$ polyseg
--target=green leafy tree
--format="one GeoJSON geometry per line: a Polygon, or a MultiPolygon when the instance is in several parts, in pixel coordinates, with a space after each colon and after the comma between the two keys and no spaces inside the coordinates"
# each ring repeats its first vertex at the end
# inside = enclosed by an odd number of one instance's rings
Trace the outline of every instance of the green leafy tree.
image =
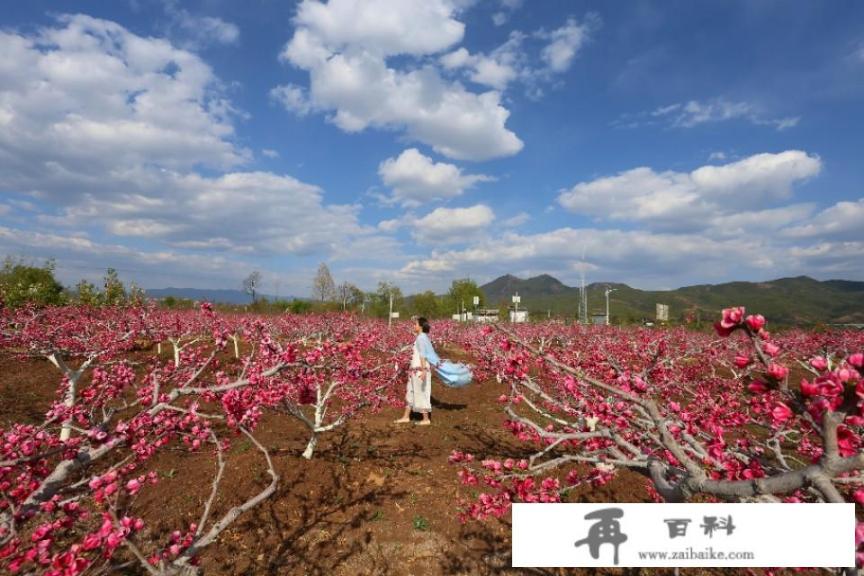
{"type": "Polygon", "coordinates": [[[439,298],[431,291],[427,291],[414,295],[412,301],[412,310],[415,315],[422,316],[429,318],[433,318],[438,317],[444,314],[439,298]]]}
{"type": "Polygon", "coordinates": [[[391,293],[393,298],[393,311],[398,311],[403,307],[404,299],[401,289],[394,284],[381,281],[378,285],[377,290],[369,295],[369,311],[373,316],[386,318],[389,312],[389,306],[391,293]]]}
{"type": "Polygon", "coordinates": [[[305,300],[293,299],[288,306],[288,310],[292,313],[297,314],[301,314],[309,312],[312,308],[312,304],[308,301],[305,300]]]}
{"type": "Polygon", "coordinates": [[[102,299],[105,304],[111,306],[119,306],[125,304],[127,296],[125,287],[120,279],[116,270],[112,268],[108,268],[103,279],[103,295],[102,299]]]}
{"type": "Polygon", "coordinates": [[[146,291],[142,288],[138,286],[134,283],[131,283],[129,290],[128,299],[128,303],[134,306],[141,306],[146,302],[147,298],[146,291]]]}
{"type": "Polygon", "coordinates": [[[455,313],[463,308],[467,311],[473,310],[473,298],[477,295],[480,299],[480,307],[485,306],[485,297],[475,281],[468,279],[459,279],[453,281],[446,297],[448,312],[455,313]]]}
{"type": "Polygon", "coordinates": [[[0,272],[0,304],[11,307],[17,307],[27,303],[31,303],[41,306],[62,304],[66,298],[63,287],[56,279],[54,275],[55,266],[53,261],[48,261],[41,267],[30,265],[22,261],[7,257],[0,272]]]}
{"type": "Polygon", "coordinates": [[[102,295],[98,290],[95,285],[84,279],[83,279],[75,286],[75,300],[80,304],[91,306],[98,306],[102,304],[102,295]]]}

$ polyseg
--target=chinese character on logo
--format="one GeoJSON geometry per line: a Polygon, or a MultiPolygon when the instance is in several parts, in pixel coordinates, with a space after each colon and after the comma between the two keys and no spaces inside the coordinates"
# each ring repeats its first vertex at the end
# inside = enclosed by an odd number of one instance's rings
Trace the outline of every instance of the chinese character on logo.
{"type": "Polygon", "coordinates": [[[670,539],[681,536],[681,537],[686,536],[686,532],[688,525],[691,521],[690,519],[665,519],[664,521],[668,526],[670,539]]]}
{"type": "Polygon", "coordinates": [[[731,515],[726,518],[718,518],[714,516],[704,516],[703,519],[704,522],[701,526],[709,537],[713,538],[714,531],[719,531],[721,530],[726,531],[727,535],[731,535],[735,528],[731,515]]]}
{"type": "Polygon", "coordinates": [[[587,537],[575,543],[576,548],[587,543],[592,558],[598,559],[600,546],[605,543],[614,544],[614,564],[617,565],[619,560],[618,553],[620,544],[627,541],[628,537],[621,532],[618,519],[623,517],[623,510],[618,508],[607,508],[587,514],[584,518],[588,520],[596,520],[595,524],[590,527],[587,537]]]}

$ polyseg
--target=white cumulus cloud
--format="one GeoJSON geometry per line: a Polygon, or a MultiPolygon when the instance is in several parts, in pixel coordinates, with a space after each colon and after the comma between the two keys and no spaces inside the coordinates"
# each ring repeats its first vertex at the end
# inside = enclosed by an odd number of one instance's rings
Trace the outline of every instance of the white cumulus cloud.
{"type": "Polygon", "coordinates": [[[384,184],[392,189],[391,201],[407,206],[416,206],[426,202],[456,197],[479,182],[490,181],[491,177],[480,174],[463,174],[460,168],[452,164],[441,162],[436,163],[430,158],[422,154],[415,148],[408,148],[397,157],[384,160],[379,166],[378,172],[384,184]]]}
{"type": "Polygon", "coordinates": [[[480,204],[465,208],[448,208],[440,207],[413,222],[413,233],[416,240],[421,243],[436,244],[450,244],[463,243],[476,238],[478,234],[487,229],[495,219],[494,211],[486,205],[480,204]]]}
{"type": "Polygon", "coordinates": [[[787,236],[793,238],[828,238],[844,240],[854,239],[859,240],[864,238],[864,197],[854,201],[840,201],[816,214],[813,218],[797,226],[787,228],[783,233],[787,236]]]}
{"type": "Polygon", "coordinates": [[[241,167],[253,157],[250,151],[234,143],[234,121],[241,115],[223,95],[222,84],[202,58],[163,39],[140,37],[116,23],[81,15],[59,16],[55,24],[32,33],[0,31],[0,191],[34,207],[29,224],[72,233],[103,230],[116,236],[142,238],[152,245],[190,250],[215,249],[264,254],[333,254],[346,252],[345,248],[375,241],[375,229],[358,224],[358,206],[326,204],[322,189],[284,174],[242,171],[241,167]]]}
{"type": "Polygon", "coordinates": [[[410,139],[425,143],[444,155],[456,159],[479,160],[514,155],[522,149],[524,143],[505,126],[510,113],[501,103],[500,94],[494,90],[482,93],[471,92],[459,83],[444,80],[435,66],[413,61],[396,68],[387,60],[393,56],[424,56],[437,54],[462,41],[465,25],[457,19],[460,5],[444,0],[373,0],[368,2],[304,0],[298,7],[294,34],[281,53],[281,59],[309,72],[308,99],[314,109],[331,112],[330,120],[343,131],[358,132],[371,127],[403,130],[410,139]]]}
{"type": "Polygon", "coordinates": [[[644,221],[673,228],[701,227],[706,219],[719,218],[750,208],[757,208],[772,200],[787,198],[793,185],[818,174],[821,169],[821,159],[801,151],[791,150],[775,154],[763,153],[723,165],[706,165],[689,172],[657,172],[647,167],[634,168],[614,175],[579,183],[559,195],[558,202],[569,211],[611,220],[644,221]]]}

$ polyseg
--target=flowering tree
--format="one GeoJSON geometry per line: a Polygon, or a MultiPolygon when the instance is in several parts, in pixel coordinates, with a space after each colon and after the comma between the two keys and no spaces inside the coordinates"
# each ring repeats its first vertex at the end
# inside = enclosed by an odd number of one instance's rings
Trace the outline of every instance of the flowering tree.
{"type": "Polygon", "coordinates": [[[322,315],[310,321],[309,317],[284,319],[280,326],[282,333],[297,336],[303,344],[302,356],[306,365],[293,367],[280,380],[274,381],[274,386],[283,388],[262,399],[266,405],[295,418],[301,422],[309,432],[309,440],[302,455],[306,459],[312,458],[321,435],[339,428],[364,409],[376,410],[384,404],[396,402],[400,388],[398,385],[407,379],[408,369],[404,354],[407,331],[389,332],[383,322],[375,321],[358,324],[353,315],[322,315]],[[276,397],[278,402],[266,401],[276,397]]]}
{"type": "MultiPolygon", "coordinates": [[[[112,364],[117,356],[134,348],[137,337],[143,330],[148,311],[143,308],[126,310],[118,308],[97,308],[73,306],[69,307],[51,307],[43,309],[23,308],[17,311],[7,311],[3,318],[4,327],[0,344],[21,354],[45,358],[60,371],[63,377],[61,388],[63,399],[62,405],[58,405],[52,415],[53,421],[62,422],[60,437],[61,441],[69,441],[73,420],[82,418],[82,414],[76,408],[79,386],[83,376],[98,362],[105,368],[112,364]]],[[[112,369],[128,375],[129,367],[123,361],[112,369]]]]}
{"type": "Polygon", "coordinates": [[[488,458],[479,462],[470,454],[455,451],[450,459],[461,466],[460,476],[464,484],[488,488],[476,501],[466,503],[463,517],[503,516],[512,502],[558,501],[584,481],[599,485],[609,482],[622,467],[645,473],[647,493],[660,501],[685,501],[696,497],[738,501],[864,501],[862,435],[864,420],[864,386],[860,371],[864,366],[864,338],[851,332],[829,338],[792,336],[775,339],[765,328],[766,320],[739,307],[725,310],[715,328],[720,339],[682,330],[657,331],[523,326],[514,329],[486,328],[485,358],[508,391],[499,398],[508,417],[506,426],[521,440],[535,447],[532,456],[521,460],[488,458]],[[791,366],[804,375],[793,387],[791,366]],[[817,348],[824,354],[811,356],[817,348]]]}
{"type": "Polygon", "coordinates": [[[62,370],[61,394],[40,424],[17,424],[0,431],[0,571],[68,575],[138,564],[150,575],[196,574],[199,554],[237,519],[274,493],[279,481],[268,450],[254,437],[262,415],[268,409],[285,412],[307,424],[311,435],[304,456],[311,458],[320,434],[339,427],[366,407],[375,407],[388,399],[402,368],[376,346],[392,337],[380,322],[359,326],[346,316],[303,318],[225,317],[204,303],[198,313],[119,309],[58,308],[42,311],[4,311],[1,347],[22,356],[42,355],[62,370]],[[177,448],[214,455],[214,476],[197,522],[177,528],[166,542],[154,541],[135,505],[138,495],[160,481],[153,457],[161,451],[177,448]],[[244,436],[259,451],[270,481],[235,507],[217,513],[216,498],[221,489],[231,438],[244,436]],[[154,343],[164,338],[185,339],[171,361],[151,356],[137,366],[121,355],[143,337],[154,343]],[[227,341],[240,333],[249,345],[239,359],[224,361],[227,341]],[[70,381],[76,390],[68,404],[70,381]]]}
{"type": "MultiPolygon", "coordinates": [[[[202,349],[189,353],[188,366],[162,365],[155,359],[140,378],[126,363],[109,361],[136,332],[131,319],[142,319],[137,313],[71,308],[46,311],[45,316],[15,316],[4,336],[4,345],[41,353],[64,372],[62,387],[81,386],[70,407],[68,390],[64,401],[55,403],[41,425],[16,425],[0,432],[0,566],[14,573],[38,570],[48,574],[78,574],[90,568],[112,565],[122,547],[151,574],[177,574],[195,571],[196,555],[209,544],[239,516],[275,491],[277,478],[267,451],[252,437],[255,421],[198,410],[202,402],[218,406],[230,392],[254,385],[243,373],[233,376],[217,370],[216,355],[226,345],[223,332],[210,334],[217,345],[206,355],[202,349]],[[210,448],[218,461],[211,494],[198,522],[174,534],[169,542],[145,555],[134,542],[145,523],[132,512],[136,494],[146,485],[158,482],[156,471],[146,471],[147,464],[157,452],[173,444],[195,451],[210,448]],[[212,518],[212,505],[224,471],[225,435],[232,431],[246,435],[263,454],[272,481],[265,489],[217,519],[212,518]],[[84,361],[74,369],[68,366],[64,357],[83,354],[84,361]],[[58,435],[51,432],[58,427],[69,433],[58,435]]],[[[281,357],[268,359],[265,366],[255,366],[262,379],[274,376],[293,360],[289,346],[281,357]]],[[[201,315],[216,320],[211,308],[204,305],[201,315]]],[[[232,415],[243,409],[232,405],[232,415]]]]}

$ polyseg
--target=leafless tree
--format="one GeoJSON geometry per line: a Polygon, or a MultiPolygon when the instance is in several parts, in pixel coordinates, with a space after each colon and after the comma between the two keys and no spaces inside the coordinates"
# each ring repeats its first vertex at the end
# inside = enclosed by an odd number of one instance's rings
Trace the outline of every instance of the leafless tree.
{"type": "Polygon", "coordinates": [[[335,300],[337,296],[336,286],[329,269],[325,263],[321,263],[316,274],[313,284],[313,293],[316,298],[322,302],[335,300]]]}
{"type": "Polygon", "coordinates": [[[261,274],[257,271],[253,271],[244,279],[242,284],[244,292],[245,292],[251,295],[253,304],[256,300],[256,292],[261,283],[261,274]]]}

